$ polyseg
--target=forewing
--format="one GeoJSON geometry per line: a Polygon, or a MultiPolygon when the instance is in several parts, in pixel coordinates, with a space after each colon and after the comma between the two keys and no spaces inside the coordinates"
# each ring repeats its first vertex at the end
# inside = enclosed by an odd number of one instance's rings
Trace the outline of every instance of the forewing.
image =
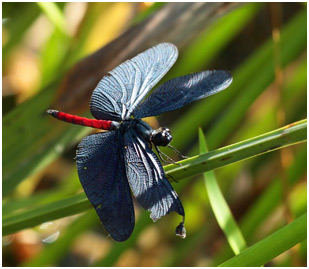
{"type": "Polygon", "coordinates": [[[157,157],[149,147],[146,141],[138,135],[133,129],[124,134],[125,154],[127,177],[133,194],[141,205],[147,210],[151,212],[150,217],[155,221],[167,214],[174,211],[183,216],[184,216],[184,209],[174,189],[166,178],[163,168],[157,157]]]}
{"type": "Polygon", "coordinates": [[[167,43],[162,43],[139,54],[133,58],[121,64],[113,70],[99,82],[92,95],[90,103],[91,114],[97,119],[101,119],[119,121],[129,118],[133,110],[153,87],[166,73],[172,66],[176,60],[178,55],[177,49],[173,44],[167,43]]]}
{"type": "Polygon", "coordinates": [[[78,174],[85,193],[96,211],[101,221],[110,235],[117,241],[123,241],[129,238],[134,228],[135,219],[132,198],[128,182],[126,178],[124,162],[121,152],[119,132],[101,132],[86,137],[79,143],[77,154],[77,162],[78,174]]]}
{"type": "Polygon", "coordinates": [[[232,81],[232,77],[230,73],[226,71],[203,71],[205,72],[196,73],[172,79],[159,86],[133,113],[134,117],[140,118],[159,115],[164,112],[175,110],[184,106],[192,102],[211,95],[223,90],[229,86],[232,81]]]}

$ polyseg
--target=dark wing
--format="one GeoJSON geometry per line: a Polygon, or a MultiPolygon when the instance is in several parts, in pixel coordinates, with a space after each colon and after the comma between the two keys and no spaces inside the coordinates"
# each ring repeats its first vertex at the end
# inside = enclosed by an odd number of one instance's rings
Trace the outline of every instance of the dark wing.
{"type": "Polygon", "coordinates": [[[99,82],[92,95],[90,103],[91,114],[98,119],[119,121],[130,118],[133,110],[142,100],[150,90],[151,90],[173,65],[177,58],[178,54],[177,48],[173,44],[167,43],[163,43],[149,49],[120,65],[113,70],[99,82]]]}
{"type": "Polygon", "coordinates": [[[232,81],[232,77],[230,73],[226,71],[203,71],[205,72],[196,73],[172,79],[159,86],[133,113],[134,118],[141,118],[158,115],[164,112],[175,110],[184,106],[192,102],[211,95],[223,90],[229,86],[232,81]]]}
{"type": "Polygon", "coordinates": [[[77,165],[80,181],[88,198],[95,209],[101,221],[110,235],[117,241],[123,241],[129,238],[134,228],[135,220],[132,197],[127,179],[119,141],[119,132],[101,132],[85,137],[78,146],[77,157],[77,165]]]}
{"type": "Polygon", "coordinates": [[[124,151],[125,155],[127,176],[133,195],[137,198],[138,202],[147,210],[151,212],[150,217],[155,221],[167,214],[174,211],[183,216],[184,216],[184,209],[175,191],[165,176],[162,166],[157,157],[149,147],[146,141],[142,138],[132,129],[125,133],[123,137],[124,139],[125,150],[124,151]]]}

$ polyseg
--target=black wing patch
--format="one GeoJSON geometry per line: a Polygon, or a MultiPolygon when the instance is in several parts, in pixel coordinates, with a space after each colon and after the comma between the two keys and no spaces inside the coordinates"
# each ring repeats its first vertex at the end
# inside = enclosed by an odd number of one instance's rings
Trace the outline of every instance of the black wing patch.
{"type": "Polygon", "coordinates": [[[95,209],[101,221],[112,238],[117,241],[124,241],[129,238],[134,228],[135,220],[132,198],[130,191],[129,185],[126,179],[126,175],[122,153],[120,137],[118,132],[101,132],[86,137],[79,143],[77,154],[77,165],[80,181],[88,198],[95,209]]]}
{"type": "Polygon", "coordinates": [[[141,205],[147,210],[151,212],[150,217],[155,221],[167,214],[173,211],[184,217],[184,209],[174,189],[166,178],[163,168],[157,157],[150,148],[145,140],[141,137],[132,129],[131,129],[123,135],[125,149],[124,154],[127,165],[126,164],[127,177],[133,194],[141,205]]]}

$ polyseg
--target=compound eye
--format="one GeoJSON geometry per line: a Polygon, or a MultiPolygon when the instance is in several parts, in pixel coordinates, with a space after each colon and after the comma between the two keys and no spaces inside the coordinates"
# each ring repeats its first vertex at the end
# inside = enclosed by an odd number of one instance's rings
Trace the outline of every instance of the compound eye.
{"type": "Polygon", "coordinates": [[[152,134],[151,140],[154,145],[159,146],[166,146],[172,141],[172,137],[171,133],[169,129],[164,127],[160,127],[159,129],[155,130],[152,134]]]}

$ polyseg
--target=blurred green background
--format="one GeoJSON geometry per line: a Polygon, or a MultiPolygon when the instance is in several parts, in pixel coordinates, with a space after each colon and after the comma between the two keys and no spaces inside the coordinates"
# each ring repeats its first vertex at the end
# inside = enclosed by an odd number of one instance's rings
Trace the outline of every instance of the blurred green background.
{"type": "MultiPolygon", "coordinates": [[[[74,198],[81,190],[74,159],[76,147],[81,138],[94,130],[57,121],[45,115],[45,109],[54,108],[89,116],[88,105],[93,86],[107,71],[108,66],[119,65],[117,61],[164,41],[173,42],[179,49],[179,59],[163,81],[177,76],[209,69],[228,69],[234,77],[233,84],[226,91],[173,112],[147,119],[152,127],[169,126],[174,138],[172,145],[188,156],[198,155],[198,127],[202,128],[210,150],[215,149],[251,138],[306,118],[307,106],[307,5],[303,3],[139,3],[2,3],[2,39],[3,147],[2,151],[3,181],[3,219],[13,217],[20,212],[58,201],[71,202],[75,211],[64,210],[63,218],[45,222],[42,211],[35,217],[45,223],[3,237],[3,266],[217,266],[234,255],[211,209],[202,175],[172,183],[185,207],[187,236],[185,240],[174,236],[174,228],[179,222],[179,216],[171,214],[153,224],[148,213],[135,204],[136,226],[131,238],[123,244],[108,238],[93,209],[87,210],[88,205],[79,208],[74,198]],[[103,47],[105,57],[85,58],[103,47]],[[84,94],[79,88],[83,81],[86,85],[84,94]]],[[[217,169],[214,175],[249,247],[306,212],[307,198],[306,168],[307,158],[306,143],[302,143],[217,169]]],[[[306,240],[268,262],[268,266],[306,266],[306,240]]],[[[177,160],[177,156],[167,150],[167,154],[177,160]]]]}

